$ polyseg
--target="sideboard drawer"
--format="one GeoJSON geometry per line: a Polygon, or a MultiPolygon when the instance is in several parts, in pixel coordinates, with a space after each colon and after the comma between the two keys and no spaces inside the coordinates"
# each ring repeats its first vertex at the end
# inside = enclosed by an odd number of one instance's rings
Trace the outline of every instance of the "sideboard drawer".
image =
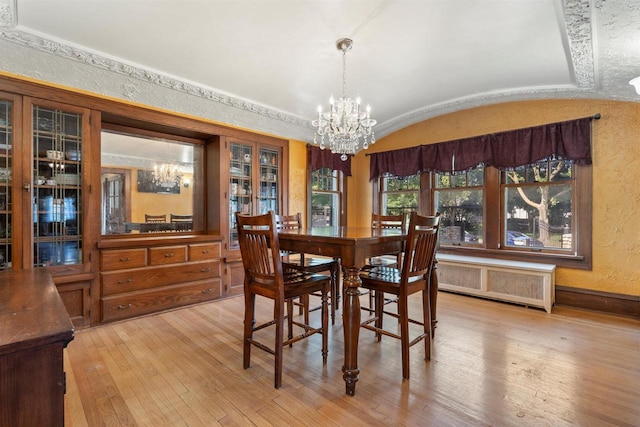
{"type": "Polygon", "coordinates": [[[147,250],[144,248],[134,248],[136,249],[114,250],[104,250],[100,252],[100,267],[101,271],[106,271],[126,269],[130,268],[143,267],[146,265],[147,257],[147,250]]]}
{"type": "Polygon", "coordinates": [[[186,282],[196,281],[220,277],[220,260],[204,262],[197,262],[179,265],[171,265],[101,273],[102,295],[111,295],[119,293],[130,292],[186,282]]]}
{"type": "Polygon", "coordinates": [[[189,261],[196,261],[216,259],[220,258],[221,251],[221,247],[220,243],[205,243],[201,244],[189,244],[188,249],[189,261]]]}
{"type": "Polygon", "coordinates": [[[220,296],[221,288],[221,278],[217,278],[206,281],[169,286],[143,291],[128,293],[106,297],[102,299],[103,320],[108,322],[118,320],[171,308],[215,299],[220,296]]]}
{"type": "Polygon", "coordinates": [[[171,264],[185,262],[187,258],[187,245],[180,245],[178,246],[166,246],[149,248],[149,265],[158,265],[171,264]]]}

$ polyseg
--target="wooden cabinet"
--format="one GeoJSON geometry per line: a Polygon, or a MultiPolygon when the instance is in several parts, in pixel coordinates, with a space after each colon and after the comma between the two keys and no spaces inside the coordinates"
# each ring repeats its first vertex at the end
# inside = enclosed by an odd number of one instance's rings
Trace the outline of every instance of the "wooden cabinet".
{"type": "Polygon", "coordinates": [[[101,320],[105,322],[123,319],[180,306],[219,298],[222,292],[221,265],[221,236],[201,236],[170,237],[147,239],[124,239],[104,240],[99,243],[100,253],[100,295],[102,315],[101,320]]]}
{"type": "Polygon", "coordinates": [[[91,151],[84,146],[90,135],[90,110],[82,108],[14,94],[0,93],[0,269],[26,269],[38,267],[47,267],[59,289],[63,302],[71,314],[75,326],[82,326],[90,324],[90,299],[91,267],[87,262],[87,217],[86,208],[90,201],[83,188],[86,178],[84,170],[84,157],[91,151]]]}
{"type": "Polygon", "coordinates": [[[9,270],[0,272],[0,335],[0,426],[64,426],[64,415],[65,375],[63,365],[63,350],[73,338],[73,327],[62,301],[50,276],[44,269],[31,269],[27,270],[9,270]]]}
{"type": "Polygon", "coordinates": [[[91,150],[89,142],[91,132],[90,109],[26,97],[23,104],[23,163],[21,192],[23,211],[29,213],[22,225],[23,242],[28,242],[23,249],[23,267],[47,267],[75,326],[80,327],[90,325],[90,284],[94,276],[89,261],[89,247],[86,243],[91,241],[88,210],[90,199],[86,183],[89,179],[86,166],[91,150]]]}
{"type": "Polygon", "coordinates": [[[54,267],[61,266],[73,266],[77,268],[64,268],[65,273],[74,269],[79,272],[83,271],[82,265],[86,254],[84,242],[85,232],[84,190],[83,179],[85,152],[84,148],[89,137],[89,110],[40,100],[28,100],[26,107],[30,113],[27,120],[30,125],[30,156],[24,156],[25,161],[24,170],[26,174],[23,179],[26,183],[23,188],[30,197],[23,197],[23,204],[31,214],[31,224],[23,226],[23,235],[29,236],[33,243],[25,253],[29,258],[25,261],[25,265],[54,267]]]}
{"type": "Polygon", "coordinates": [[[221,228],[225,236],[224,273],[224,296],[230,296],[242,294],[244,276],[237,236],[235,216],[236,212],[254,215],[273,211],[277,213],[285,212],[287,208],[286,196],[288,189],[288,148],[285,141],[269,138],[258,141],[251,141],[234,138],[226,138],[221,144],[224,149],[220,157],[221,165],[221,193],[226,203],[222,207],[221,228]]]}
{"type": "MultiPolygon", "coordinates": [[[[75,326],[81,327],[242,293],[243,287],[243,270],[235,231],[235,211],[254,214],[268,211],[287,212],[288,141],[217,124],[65,90],[10,76],[0,76],[0,270],[27,270],[45,268],[50,275],[75,326]],[[193,145],[196,168],[181,188],[193,194],[194,225],[177,233],[139,233],[107,235],[108,226],[102,220],[104,212],[103,194],[110,195],[101,184],[103,132],[106,128],[116,133],[130,133],[131,128],[140,130],[139,134],[156,139],[175,139],[181,145],[193,145]]],[[[135,179],[122,179],[122,194],[132,194],[135,179]]],[[[119,206],[131,206],[125,196],[119,206]]]]}
{"type": "Polygon", "coordinates": [[[16,175],[16,165],[16,151],[15,137],[20,109],[20,101],[18,97],[10,94],[0,93],[0,270],[11,268],[14,262],[14,251],[20,252],[19,242],[14,242],[15,230],[14,221],[14,203],[15,197],[13,187],[13,182],[16,175]]]}

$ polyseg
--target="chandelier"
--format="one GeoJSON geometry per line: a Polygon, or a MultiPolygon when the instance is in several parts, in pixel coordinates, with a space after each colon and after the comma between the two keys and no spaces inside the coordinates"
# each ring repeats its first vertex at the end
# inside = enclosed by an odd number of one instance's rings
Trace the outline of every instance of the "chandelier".
{"type": "Polygon", "coordinates": [[[362,149],[367,149],[369,145],[375,143],[375,137],[372,127],[378,122],[370,118],[370,105],[366,107],[365,111],[360,110],[361,101],[359,97],[354,100],[346,96],[346,54],[352,47],[353,41],[347,38],[343,38],[336,41],[336,46],[343,54],[343,76],[342,97],[335,101],[332,95],[329,100],[330,106],[328,112],[322,112],[322,106],[318,107],[318,119],[312,121],[312,125],[317,128],[314,138],[314,143],[319,145],[324,150],[328,146],[333,153],[340,154],[343,161],[347,160],[348,155],[356,154],[362,141],[362,149]]]}
{"type": "Polygon", "coordinates": [[[182,176],[179,171],[178,165],[168,163],[164,163],[160,165],[155,164],[153,169],[152,178],[154,183],[163,187],[170,188],[177,184],[179,185],[181,177],[182,176]]]}

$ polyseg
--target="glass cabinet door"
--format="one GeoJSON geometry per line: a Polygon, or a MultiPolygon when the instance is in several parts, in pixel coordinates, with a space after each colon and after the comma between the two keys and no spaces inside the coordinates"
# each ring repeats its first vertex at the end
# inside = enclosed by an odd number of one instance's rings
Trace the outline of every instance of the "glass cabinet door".
{"type": "Polygon", "coordinates": [[[0,100],[0,270],[10,268],[12,264],[12,247],[11,243],[12,227],[12,131],[12,110],[13,104],[9,101],[0,100]]]}
{"type": "Polygon", "coordinates": [[[260,149],[259,195],[257,199],[258,204],[257,209],[257,214],[263,214],[269,211],[279,212],[278,199],[279,201],[279,189],[278,185],[279,175],[279,166],[280,162],[279,155],[279,151],[262,148],[260,149]]]}
{"type": "Polygon", "coordinates": [[[236,226],[235,213],[253,214],[252,195],[252,174],[253,146],[236,143],[230,143],[230,151],[229,196],[230,205],[229,209],[230,219],[229,217],[230,231],[229,242],[230,248],[238,248],[238,240],[236,226]]]}
{"type": "Polygon", "coordinates": [[[66,112],[61,110],[33,106],[33,172],[32,176],[34,257],[33,266],[52,266],[78,264],[82,263],[82,226],[83,222],[81,205],[82,197],[82,114],[66,112]]]}

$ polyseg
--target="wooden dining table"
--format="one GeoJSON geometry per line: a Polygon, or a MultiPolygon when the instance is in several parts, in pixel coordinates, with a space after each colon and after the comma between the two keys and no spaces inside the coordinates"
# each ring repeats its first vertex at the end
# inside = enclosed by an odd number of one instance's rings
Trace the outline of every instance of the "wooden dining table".
{"type": "MultiPolygon", "coordinates": [[[[343,271],[344,296],[343,312],[344,351],[343,378],[346,384],[346,394],[353,396],[360,372],[358,365],[358,344],[361,319],[360,297],[359,287],[361,283],[359,275],[361,269],[370,257],[382,255],[401,251],[407,235],[397,230],[373,230],[368,227],[314,227],[295,230],[283,230],[278,233],[281,250],[300,252],[340,259],[343,271]]],[[[435,301],[437,290],[437,282],[432,274],[431,305],[432,325],[435,326],[435,301]]]]}

